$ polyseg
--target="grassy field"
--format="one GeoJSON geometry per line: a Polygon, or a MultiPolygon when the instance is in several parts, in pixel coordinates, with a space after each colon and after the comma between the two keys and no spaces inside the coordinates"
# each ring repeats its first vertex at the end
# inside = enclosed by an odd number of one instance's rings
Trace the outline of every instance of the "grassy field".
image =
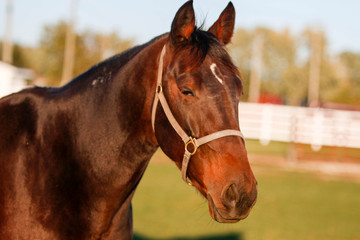
{"type": "Polygon", "coordinates": [[[258,201],[247,219],[235,224],[221,224],[212,220],[209,214],[207,201],[192,187],[187,186],[181,179],[179,170],[169,160],[165,160],[163,155],[158,152],[150,164],[138,188],[133,201],[135,240],[193,240],[197,239],[204,240],[270,240],[274,239],[279,240],[323,240],[360,239],[360,183],[335,180],[323,180],[314,174],[283,171],[271,166],[254,165],[253,169],[259,184],[259,190],[258,201]]]}

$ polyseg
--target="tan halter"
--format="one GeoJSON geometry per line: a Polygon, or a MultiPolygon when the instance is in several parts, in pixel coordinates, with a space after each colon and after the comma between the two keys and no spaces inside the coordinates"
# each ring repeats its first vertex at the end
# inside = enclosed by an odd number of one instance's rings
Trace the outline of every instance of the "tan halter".
{"type": "Polygon", "coordinates": [[[159,100],[168,120],[174,129],[181,138],[185,145],[185,152],[183,158],[182,166],[181,170],[183,179],[187,184],[192,185],[187,176],[187,170],[191,156],[195,154],[198,148],[202,145],[216,139],[228,136],[238,136],[244,139],[243,134],[238,130],[233,130],[231,129],[219,131],[197,139],[187,135],[176,120],[173,115],[167,102],[163,92],[162,82],[163,66],[163,60],[166,50],[166,44],[161,52],[159,63],[157,79],[156,91],[153,105],[152,110],[152,126],[155,133],[155,123],[156,111],[159,100]]]}

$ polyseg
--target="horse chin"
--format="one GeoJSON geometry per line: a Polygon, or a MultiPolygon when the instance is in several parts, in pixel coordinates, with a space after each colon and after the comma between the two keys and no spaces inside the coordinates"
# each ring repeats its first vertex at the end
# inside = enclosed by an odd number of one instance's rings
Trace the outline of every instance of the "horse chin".
{"type": "Polygon", "coordinates": [[[244,219],[249,215],[250,211],[249,211],[245,214],[238,217],[232,217],[228,218],[222,214],[221,215],[222,210],[221,210],[216,207],[214,202],[213,199],[210,194],[207,194],[207,198],[209,203],[209,208],[210,216],[216,221],[220,223],[236,223],[244,219]]]}

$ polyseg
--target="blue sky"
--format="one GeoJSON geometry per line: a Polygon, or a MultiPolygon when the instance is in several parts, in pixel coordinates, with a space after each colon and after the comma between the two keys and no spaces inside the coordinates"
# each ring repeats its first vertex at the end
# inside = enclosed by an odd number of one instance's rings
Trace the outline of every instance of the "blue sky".
{"type": "MultiPolygon", "coordinates": [[[[288,27],[293,33],[298,33],[310,26],[324,29],[327,35],[330,51],[334,53],[346,50],[350,50],[360,53],[360,0],[247,0],[233,0],[236,10],[236,27],[252,28],[258,26],[264,26],[280,30],[288,27]]],[[[80,32],[89,29],[105,33],[115,31],[121,36],[135,39],[137,43],[143,43],[158,35],[169,31],[171,22],[177,10],[185,1],[181,0],[78,0],[78,7],[76,21],[76,30],[80,32]]],[[[49,24],[54,24],[59,21],[69,19],[70,0],[13,0],[14,4],[13,29],[13,41],[32,46],[37,45],[44,25],[49,24]]],[[[198,22],[202,23],[205,19],[205,27],[209,27],[217,18],[228,2],[224,0],[194,0],[194,6],[198,22]]],[[[6,0],[0,0],[0,39],[3,38],[5,23],[5,14],[6,0]]]]}

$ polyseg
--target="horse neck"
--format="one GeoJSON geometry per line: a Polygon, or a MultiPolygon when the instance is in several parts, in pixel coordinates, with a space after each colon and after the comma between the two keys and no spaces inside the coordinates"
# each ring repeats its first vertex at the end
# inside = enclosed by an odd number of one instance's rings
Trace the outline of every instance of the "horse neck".
{"type": "Polygon", "coordinates": [[[151,108],[155,94],[158,60],[161,50],[167,39],[163,38],[148,45],[133,57],[114,74],[108,84],[100,88],[98,92],[90,98],[93,102],[90,115],[95,117],[87,117],[86,124],[90,126],[98,126],[99,130],[92,130],[84,134],[85,143],[95,156],[91,161],[96,175],[103,177],[111,176],[114,182],[106,186],[119,188],[122,196],[126,196],[132,193],[141,177],[151,157],[157,148],[158,144],[151,125],[151,108]],[[94,135],[103,140],[97,140],[96,146],[93,148],[94,135]],[[104,159],[107,158],[107,166],[104,166],[104,159]]]}
{"type": "Polygon", "coordinates": [[[120,100],[118,116],[121,120],[119,123],[122,130],[129,133],[134,133],[145,142],[157,148],[158,144],[151,125],[151,113],[153,101],[155,96],[155,92],[157,77],[157,72],[161,50],[165,43],[167,37],[164,37],[148,45],[137,54],[114,76],[113,85],[111,88],[116,89],[112,98],[120,100]]]}

